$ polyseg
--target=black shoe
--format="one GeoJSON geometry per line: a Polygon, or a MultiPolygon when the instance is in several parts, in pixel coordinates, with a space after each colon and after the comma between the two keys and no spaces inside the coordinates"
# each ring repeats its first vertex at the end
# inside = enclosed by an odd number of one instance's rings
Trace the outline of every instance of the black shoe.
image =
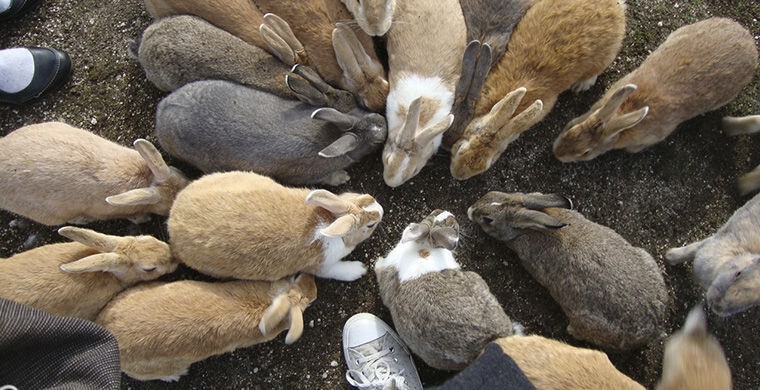
{"type": "Polygon", "coordinates": [[[40,3],[40,0],[11,0],[11,4],[10,8],[0,14],[0,21],[4,21],[13,19],[19,17],[31,9],[35,6],[40,3]]]}
{"type": "Polygon", "coordinates": [[[42,94],[62,85],[65,80],[67,80],[71,72],[71,60],[68,54],[64,52],[49,48],[39,47],[29,47],[28,49],[32,53],[35,66],[34,74],[31,82],[27,87],[20,91],[15,93],[7,93],[0,90],[0,103],[21,104],[38,97],[42,94]]]}

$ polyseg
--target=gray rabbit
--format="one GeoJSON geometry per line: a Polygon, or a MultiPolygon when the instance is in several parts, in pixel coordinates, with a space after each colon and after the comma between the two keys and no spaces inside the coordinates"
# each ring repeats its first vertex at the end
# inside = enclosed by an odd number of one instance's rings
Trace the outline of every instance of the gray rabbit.
{"type": "MultiPolygon", "coordinates": [[[[337,186],[348,181],[349,177],[344,168],[366,156],[383,144],[387,134],[386,120],[380,115],[356,109],[346,114],[332,108],[316,108],[308,104],[286,99],[269,93],[226,81],[212,80],[191,83],[170,94],[159,103],[156,116],[156,134],[162,148],[172,155],[192,164],[207,173],[221,171],[244,170],[266,175],[284,184],[301,185],[320,183],[337,186]]],[[[314,95],[318,95],[318,86],[313,86],[314,95]]],[[[310,83],[301,88],[312,88],[310,83]]]]}
{"type": "Polygon", "coordinates": [[[643,249],[635,247],[611,229],[588,220],[576,211],[568,210],[572,205],[567,199],[556,194],[522,193],[508,194],[494,191],[486,194],[467,210],[469,218],[480,225],[486,233],[505,242],[520,258],[523,265],[539,283],[546,287],[571,321],[567,330],[572,336],[606,348],[625,350],[636,348],[656,339],[663,333],[667,295],[663,278],[654,259],[643,249]]]}
{"type": "Polygon", "coordinates": [[[430,366],[442,370],[461,370],[477,357],[488,342],[513,334],[512,323],[497,300],[491,293],[485,281],[476,273],[461,270],[452,253],[458,241],[459,226],[454,216],[447,211],[435,210],[420,223],[412,223],[404,230],[400,243],[384,258],[378,259],[375,268],[382,301],[390,310],[396,330],[410,349],[430,366]]]}

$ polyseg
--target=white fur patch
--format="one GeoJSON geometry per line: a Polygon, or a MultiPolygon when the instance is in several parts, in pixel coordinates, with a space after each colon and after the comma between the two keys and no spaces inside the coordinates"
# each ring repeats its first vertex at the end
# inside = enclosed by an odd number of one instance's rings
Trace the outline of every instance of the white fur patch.
{"type": "Polygon", "coordinates": [[[353,251],[354,247],[347,247],[341,237],[328,237],[323,235],[320,231],[330,225],[329,223],[323,222],[318,224],[312,241],[320,241],[322,245],[323,257],[322,264],[331,264],[339,261],[353,251]]]}
{"type": "MultiPolygon", "coordinates": [[[[438,100],[442,103],[433,116],[425,123],[421,123],[418,129],[422,129],[430,125],[437,123],[442,120],[450,113],[453,103],[454,95],[454,91],[443,84],[443,80],[439,77],[423,77],[414,74],[409,76],[401,78],[392,85],[387,100],[386,110],[389,133],[389,137],[396,137],[398,134],[405,119],[399,115],[398,108],[403,107],[408,108],[413,101],[420,97],[425,97],[438,100]]],[[[440,145],[440,138],[437,143],[440,145]]]]}
{"type": "Polygon", "coordinates": [[[435,222],[441,222],[443,221],[447,218],[451,216],[454,217],[452,216],[454,215],[447,211],[443,211],[443,212],[436,216],[434,219],[435,222]]]}
{"type": "Polygon", "coordinates": [[[363,210],[367,212],[372,212],[374,211],[379,213],[381,218],[384,214],[384,211],[382,207],[379,203],[375,201],[371,204],[367,206],[363,207],[363,210]]]}
{"type": "Polygon", "coordinates": [[[385,258],[380,258],[375,265],[376,269],[387,267],[394,267],[398,273],[399,281],[402,282],[415,279],[425,274],[433,272],[439,272],[446,269],[460,269],[460,265],[456,262],[451,251],[443,248],[432,248],[412,241],[398,244],[385,258]],[[418,253],[422,249],[429,251],[429,255],[423,259],[418,253]]]}

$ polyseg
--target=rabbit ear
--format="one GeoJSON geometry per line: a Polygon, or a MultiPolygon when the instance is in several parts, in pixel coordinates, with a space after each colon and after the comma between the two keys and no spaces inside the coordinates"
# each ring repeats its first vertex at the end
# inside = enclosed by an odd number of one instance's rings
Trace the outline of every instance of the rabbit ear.
{"type": "Polygon", "coordinates": [[[272,302],[263,314],[258,326],[262,335],[267,336],[285,317],[290,307],[290,303],[287,294],[279,294],[272,302]]]}
{"type": "Polygon", "coordinates": [[[124,206],[147,205],[159,203],[161,200],[161,195],[155,187],[148,187],[144,188],[140,188],[132,190],[116,195],[110,196],[105,199],[107,203],[116,206],[124,206]]]}
{"type": "Polygon", "coordinates": [[[310,117],[330,122],[334,124],[339,128],[344,131],[352,129],[358,121],[359,119],[351,115],[343,113],[335,109],[326,107],[315,110],[310,117]]]}
{"type": "Polygon", "coordinates": [[[121,243],[129,239],[127,238],[103,234],[92,230],[70,226],[64,226],[57,230],[59,234],[65,237],[102,252],[112,252],[121,243]]]}
{"type": "Polygon", "coordinates": [[[335,215],[342,215],[349,212],[351,204],[329,191],[322,189],[310,191],[305,200],[305,204],[313,205],[324,208],[335,215]]]}
{"type": "Polygon", "coordinates": [[[293,343],[298,340],[301,336],[303,332],[304,327],[303,320],[303,314],[300,308],[296,306],[291,306],[289,312],[290,316],[290,323],[289,330],[285,338],[285,343],[289,345],[293,343]]]}
{"type": "Polygon", "coordinates": [[[426,145],[430,143],[437,136],[441,134],[447,130],[451,125],[454,119],[454,115],[450,114],[435,124],[424,129],[420,133],[415,136],[415,142],[421,145],[426,145]]]}
{"type": "Polygon", "coordinates": [[[125,263],[125,259],[123,255],[112,253],[102,253],[93,255],[68,263],[59,265],[59,268],[63,271],[69,273],[100,272],[110,272],[124,267],[125,263]]]}
{"type": "Polygon", "coordinates": [[[306,63],[306,53],[303,46],[293,33],[288,23],[278,16],[272,13],[268,13],[263,16],[265,22],[258,28],[261,34],[263,39],[271,49],[270,51],[283,62],[289,65],[293,65],[297,63],[306,63]]]}
{"type": "Polygon", "coordinates": [[[648,113],[650,107],[646,106],[641,109],[622,115],[613,117],[607,124],[605,134],[607,137],[611,137],[619,133],[636,125],[644,119],[648,113]]]}
{"type": "Polygon", "coordinates": [[[509,225],[516,228],[528,229],[542,231],[557,229],[566,226],[566,224],[543,212],[526,209],[521,209],[515,213],[513,218],[509,221],[509,225]]]}
{"type": "Polygon", "coordinates": [[[509,93],[492,107],[488,114],[485,115],[482,120],[485,125],[483,127],[483,133],[496,133],[501,128],[508,124],[512,116],[522,100],[527,91],[526,87],[521,87],[509,93]]]}
{"type": "Polygon", "coordinates": [[[327,227],[320,230],[321,234],[327,237],[331,237],[335,238],[344,236],[352,230],[355,225],[356,220],[354,216],[349,214],[340,217],[327,227]]]}
{"type": "Polygon", "coordinates": [[[444,248],[449,250],[453,250],[457,245],[459,237],[458,233],[455,229],[448,227],[431,228],[430,235],[433,246],[438,247],[444,248]]]}
{"type": "Polygon", "coordinates": [[[348,27],[344,24],[338,22],[332,32],[332,43],[337,62],[344,73],[344,77],[353,85],[359,80],[363,78],[362,68],[360,64],[360,60],[365,63],[370,61],[366,53],[356,37],[355,33],[348,27]],[[367,57],[366,59],[360,57],[367,57]]]}
{"type": "Polygon", "coordinates": [[[319,156],[326,158],[333,158],[343,156],[357,148],[360,143],[359,138],[355,134],[348,132],[341,137],[320,151],[319,156]]]}
{"type": "Polygon", "coordinates": [[[412,223],[406,228],[402,234],[401,243],[403,243],[411,241],[415,241],[423,237],[428,235],[430,231],[430,225],[424,224],[412,223]]]}
{"type": "Polygon", "coordinates": [[[556,208],[562,208],[571,209],[573,208],[573,204],[571,200],[561,195],[556,194],[529,193],[531,194],[524,194],[522,198],[522,203],[524,207],[533,210],[540,210],[551,207],[556,208]]]}
{"type": "Polygon", "coordinates": [[[354,95],[347,91],[333,87],[323,80],[321,76],[311,67],[297,64],[293,66],[289,74],[286,75],[286,83],[299,99],[313,105],[320,106],[325,106],[335,108],[342,112],[348,112],[356,107],[356,103],[354,95]]]}
{"type": "Polygon", "coordinates": [[[702,305],[696,305],[689,313],[685,321],[682,331],[686,334],[692,336],[699,336],[704,337],[707,333],[707,327],[705,314],[702,308],[702,305]]]}
{"type": "Polygon", "coordinates": [[[601,119],[608,118],[618,109],[631,93],[633,93],[638,87],[634,84],[627,84],[617,90],[603,106],[598,110],[597,115],[601,119]]]}
{"type": "Polygon", "coordinates": [[[152,143],[144,139],[138,139],[134,141],[133,146],[145,161],[155,178],[156,182],[162,182],[168,179],[171,175],[171,170],[164,160],[160,153],[152,143]]]}
{"type": "Polygon", "coordinates": [[[416,131],[419,124],[419,120],[421,108],[422,97],[418,97],[410,103],[405,120],[397,137],[399,144],[410,142],[415,138],[416,131]]]}
{"type": "Polygon", "coordinates": [[[503,151],[509,143],[522,133],[528,130],[531,126],[537,122],[543,110],[543,102],[540,100],[535,100],[529,107],[513,118],[504,126],[498,130],[496,137],[496,142],[498,145],[498,150],[503,151]]]}
{"type": "Polygon", "coordinates": [[[290,73],[291,74],[286,74],[285,79],[286,84],[299,100],[314,106],[323,106],[328,105],[325,94],[321,92],[310,83],[298,75],[290,73]]]}
{"type": "Polygon", "coordinates": [[[738,117],[733,117],[729,116],[722,118],[722,128],[725,133],[730,136],[734,136],[744,134],[751,134],[760,132],[760,115],[750,115],[752,116],[738,117]]]}

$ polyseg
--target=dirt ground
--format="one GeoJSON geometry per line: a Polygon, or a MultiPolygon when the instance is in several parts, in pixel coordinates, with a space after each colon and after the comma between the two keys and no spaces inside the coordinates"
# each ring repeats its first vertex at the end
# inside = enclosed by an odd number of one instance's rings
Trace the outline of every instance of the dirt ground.
{"type": "MultiPolygon", "coordinates": [[[[567,320],[549,294],[523,269],[515,255],[466,219],[466,208],[488,190],[558,192],[570,197],[589,219],[611,227],[635,245],[646,249],[657,259],[669,289],[668,335],[680,326],[688,310],[704,295],[692,278],[690,265],[670,267],[662,263],[666,249],[709,236],[739,207],[750,198],[738,195],[734,180],[760,163],[760,136],[727,137],[718,127],[721,116],[760,114],[760,83],[757,76],[732,104],[682,124],[667,140],[637,155],[614,151],[588,163],[562,164],[551,155],[551,143],[567,121],[584,112],[612,82],[635,67],[675,28],[712,16],[728,16],[740,21],[760,40],[760,4],[755,0],[628,0],[628,32],[620,55],[592,89],[580,95],[565,92],[550,115],[509,147],[498,163],[485,174],[461,183],[449,175],[449,157],[441,153],[412,181],[394,190],[383,184],[379,153],[350,168],[351,182],[334,190],[372,193],[386,209],[386,217],[374,235],[351,254],[349,260],[362,260],[369,264],[392,249],[406,224],[420,219],[434,208],[448,209],[458,217],[463,233],[457,257],[465,269],[477,272],[485,279],[512,319],[523,324],[527,331],[585,347],[566,333],[567,320]]],[[[127,55],[129,40],[137,38],[151,21],[141,1],[44,0],[42,6],[22,19],[1,25],[0,48],[24,45],[50,46],[70,52],[74,65],[74,75],[64,88],[23,107],[0,106],[0,129],[3,135],[24,125],[54,120],[67,122],[128,146],[137,137],[152,137],[155,107],[163,94],[147,81],[139,65],[127,55]]],[[[341,329],[346,319],[356,312],[371,311],[391,323],[390,315],[379,299],[375,276],[371,273],[354,283],[319,280],[319,298],[305,313],[306,328],[302,339],[287,347],[282,335],[273,341],[195,363],[179,383],[139,382],[124,376],[123,389],[183,388],[302,388],[317,389],[348,388],[341,348],[341,329]]],[[[737,389],[760,388],[760,308],[725,318],[709,315],[709,327],[724,347],[737,389]]],[[[0,256],[5,257],[35,246],[64,240],[55,233],[56,228],[39,225],[5,212],[0,212],[0,256]]],[[[610,353],[611,360],[621,371],[650,388],[660,376],[663,340],[628,353],[610,353]]],[[[166,240],[165,220],[156,216],[151,222],[140,226],[121,221],[93,224],[93,228],[111,234],[152,234],[166,240]]],[[[431,369],[416,360],[424,385],[438,385],[453,374],[431,369]]],[[[185,267],[165,279],[203,278],[185,267]]],[[[198,173],[177,163],[192,176],[198,173]]]]}

